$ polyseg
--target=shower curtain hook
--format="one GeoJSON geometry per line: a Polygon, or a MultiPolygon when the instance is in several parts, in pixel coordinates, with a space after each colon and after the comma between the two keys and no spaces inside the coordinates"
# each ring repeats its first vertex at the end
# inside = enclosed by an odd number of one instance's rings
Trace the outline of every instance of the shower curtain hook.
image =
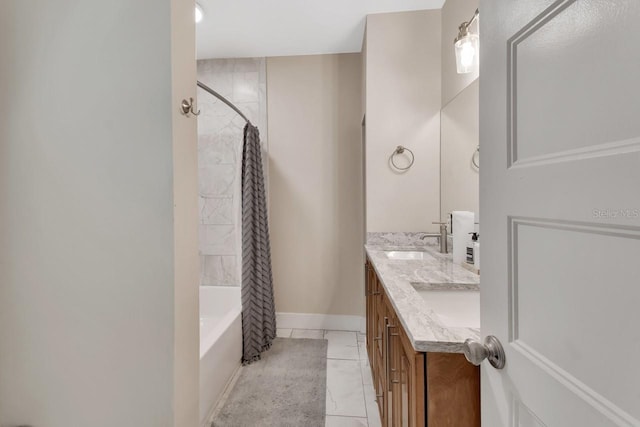
{"type": "Polygon", "coordinates": [[[194,111],[195,102],[194,104],[193,98],[190,98],[191,102],[191,105],[190,112],[196,116],[199,116],[201,113],[202,112],[198,109],[197,113],[196,111],[194,111]]]}
{"type": "Polygon", "coordinates": [[[180,108],[181,113],[187,117],[191,114],[195,116],[199,116],[201,112],[199,109],[196,113],[196,111],[194,111],[194,100],[191,96],[188,101],[185,99],[182,100],[180,108]]]}

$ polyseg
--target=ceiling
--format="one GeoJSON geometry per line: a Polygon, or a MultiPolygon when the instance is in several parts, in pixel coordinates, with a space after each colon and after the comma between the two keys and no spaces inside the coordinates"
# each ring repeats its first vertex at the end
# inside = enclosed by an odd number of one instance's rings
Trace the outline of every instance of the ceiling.
{"type": "Polygon", "coordinates": [[[242,0],[197,0],[204,11],[204,18],[197,26],[197,59],[278,56],[361,52],[366,14],[441,8],[445,0],[242,0]]]}

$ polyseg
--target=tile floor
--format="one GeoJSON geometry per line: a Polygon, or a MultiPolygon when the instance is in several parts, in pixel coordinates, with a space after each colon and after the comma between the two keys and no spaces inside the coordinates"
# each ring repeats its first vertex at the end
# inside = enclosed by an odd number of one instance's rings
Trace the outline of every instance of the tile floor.
{"type": "Polygon", "coordinates": [[[294,329],[277,329],[277,336],[285,338],[305,338],[320,339],[324,338],[328,340],[327,365],[326,427],[377,427],[381,425],[377,408],[365,342],[365,335],[358,332],[294,329]]]}

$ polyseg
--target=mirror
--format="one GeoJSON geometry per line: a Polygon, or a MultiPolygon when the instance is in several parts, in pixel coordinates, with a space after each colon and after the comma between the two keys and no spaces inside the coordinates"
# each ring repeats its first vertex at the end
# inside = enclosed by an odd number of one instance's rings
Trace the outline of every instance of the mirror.
{"type": "Polygon", "coordinates": [[[454,210],[470,211],[475,212],[477,222],[479,217],[479,170],[474,163],[480,164],[477,150],[479,145],[479,80],[477,78],[441,109],[441,220],[446,221],[450,212],[454,210]]]}

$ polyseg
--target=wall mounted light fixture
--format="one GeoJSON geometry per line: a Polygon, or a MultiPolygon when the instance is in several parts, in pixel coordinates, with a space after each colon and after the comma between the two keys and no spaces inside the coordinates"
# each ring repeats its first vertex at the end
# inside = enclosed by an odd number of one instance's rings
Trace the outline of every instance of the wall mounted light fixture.
{"type": "Polygon", "coordinates": [[[203,20],[204,14],[202,7],[198,4],[196,2],[195,9],[195,22],[198,23],[203,20]]]}
{"type": "Polygon", "coordinates": [[[470,32],[470,26],[479,18],[479,11],[477,8],[472,18],[467,22],[463,22],[459,27],[459,32],[454,41],[456,59],[457,71],[460,74],[465,74],[474,71],[478,65],[479,61],[479,38],[477,34],[470,32]]]}

